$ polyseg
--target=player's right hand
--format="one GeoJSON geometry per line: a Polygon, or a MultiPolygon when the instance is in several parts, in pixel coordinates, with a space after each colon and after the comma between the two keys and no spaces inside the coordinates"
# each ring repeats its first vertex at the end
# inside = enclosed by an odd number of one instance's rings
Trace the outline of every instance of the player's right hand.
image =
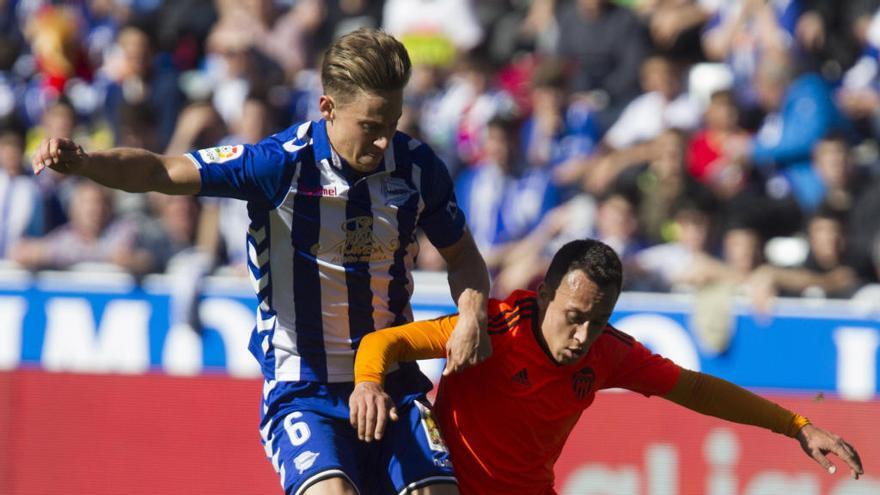
{"type": "Polygon", "coordinates": [[[848,464],[852,478],[857,480],[864,472],[860,457],[854,447],[836,435],[813,425],[809,424],[801,429],[796,437],[805,453],[813,459],[831,474],[835,473],[837,468],[825,455],[832,453],[848,464]]]}
{"type": "Polygon", "coordinates": [[[368,442],[382,439],[389,416],[392,421],[397,421],[398,415],[394,403],[381,384],[366,381],[357,383],[349,399],[350,413],[350,422],[357,431],[359,440],[368,442]]]}
{"type": "Polygon", "coordinates": [[[62,174],[70,174],[75,172],[80,167],[87,156],[82,147],[78,145],[72,140],[61,138],[52,138],[43,140],[32,158],[32,166],[35,174],[40,174],[44,168],[50,168],[62,174]]]}

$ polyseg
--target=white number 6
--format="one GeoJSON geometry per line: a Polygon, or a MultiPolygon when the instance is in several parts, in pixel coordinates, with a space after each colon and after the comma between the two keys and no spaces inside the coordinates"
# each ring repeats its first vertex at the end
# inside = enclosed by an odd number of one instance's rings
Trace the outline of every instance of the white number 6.
{"type": "Polygon", "coordinates": [[[302,421],[298,422],[293,421],[300,418],[304,415],[300,412],[294,412],[285,417],[284,422],[284,428],[288,435],[293,446],[299,446],[306,442],[311,436],[310,430],[306,422],[302,421]]]}

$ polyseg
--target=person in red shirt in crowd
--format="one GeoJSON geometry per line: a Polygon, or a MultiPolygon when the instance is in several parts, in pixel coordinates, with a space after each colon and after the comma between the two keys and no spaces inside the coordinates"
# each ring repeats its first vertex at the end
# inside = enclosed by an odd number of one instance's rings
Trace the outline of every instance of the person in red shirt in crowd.
{"type": "Polygon", "coordinates": [[[738,126],[738,112],[733,94],[730,90],[720,90],[712,94],[704,116],[704,128],[696,132],[689,142],[686,159],[688,172],[697,180],[711,189],[722,199],[728,199],[742,190],[745,185],[748,173],[745,164],[729,159],[726,148],[741,146],[743,141],[749,138],[748,134],[738,126]]]}
{"type": "MultiPolygon", "coordinates": [[[[812,425],[807,419],[722,379],[681,368],[666,358],[652,353],[634,338],[607,324],[620,292],[622,274],[621,261],[611,248],[597,240],[577,240],[564,245],[556,254],[538,291],[515,291],[505,300],[489,300],[489,332],[493,349],[492,357],[476,367],[442,377],[434,410],[452,460],[462,494],[555,495],[553,468],[570,432],[599,389],[624,388],[649,396],[657,395],[698,412],[739,423],[759,426],[798,439],[804,451],[832,474],[837,470],[824,454],[833,453],[845,461],[855,479],[864,472],[856,450],[838,436],[812,425]]],[[[350,398],[351,422],[357,429],[359,438],[368,442],[382,437],[388,419],[395,420],[397,413],[382,386],[384,372],[399,361],[442,357],[458,316],[452,315],[391,328],[367,335],[362,341],[355,362],[355,388],[350,398]]],[[[435,430],[435,442],[443,442],[435,430]]]]}

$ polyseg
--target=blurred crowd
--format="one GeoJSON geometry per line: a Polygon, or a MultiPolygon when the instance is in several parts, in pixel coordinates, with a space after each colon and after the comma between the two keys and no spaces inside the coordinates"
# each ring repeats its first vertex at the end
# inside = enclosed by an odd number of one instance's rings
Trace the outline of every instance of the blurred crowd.
{"type": "MultiPolygon", "coordinates": [[[[244,274],[246,212],[241,201],[122,194],[48,172],[34,178],[27,163],[36,145],[46,136],[73,138],[87,150],[126,145],[174,155],[202,147],[251,143],[301,120],[317,120],[321,50],[335,37],[362,26],[383,28],[405,42],[415,63],[398,129],[430,144],[443,157],[455,181],[458,200],[493,276],[496,295],[536,283],[557,247],[576,237],[597,237],[615,248],[626,264],[626,290],[749,295],[759,307],[769,305],[775,295],[845,298],[876,293],[880,261],[880,0],[69,0],[0,0],[0,257],[5,265],[30,269],[123,270],[138,276],[169,271],[244,274]]],[[[418,267],[442,271],[442,259],[423,241],[418,267]]]]}

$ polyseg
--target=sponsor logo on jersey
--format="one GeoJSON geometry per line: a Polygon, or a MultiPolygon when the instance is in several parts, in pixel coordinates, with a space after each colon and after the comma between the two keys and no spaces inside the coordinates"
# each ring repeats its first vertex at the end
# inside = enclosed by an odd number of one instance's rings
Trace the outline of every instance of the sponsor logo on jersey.
{"type": "Polygon", "coordinates": [[[512,380],[514,383],[528,387],[532,386],[528,377],[528,373],[527,368],[523,368],[512,376],[512,380]]]}
{"type": "Polygon", "coordinates": [[[332,186],[316,187],[315,188],[303,187],[297,189],[297,193],[305,196],[316,197],[335,197],[338,195],[337,190],[335,185],[330,185],[332,186]]]}
{"type": "Polygon", "coordinates": [[[588,394],[592,388],[595,377],[595,373],[590,367],[586,367],[576,372],[572,376],[572,388],[578,400],[583,400],[588,394]]]}
{"type": "Polygon", "coordinates": [[[305,451],[300,454],[294,458],[294,464],[296,468],[299,472],[300,475],[306,470],[310,468],[314,463],[319,455],[320,454],[315,452],[309,451],[305,451]]]}
{"type": "Polygon", "coordinates": [[[346,220],[340,227],[345,234],[345,240],[326,248],[319,243],[314,244],[310,250],[313,255],[334,263],[340,264],[345,263],[370,262],[391,259],[399,245],[399,241],[396,237],[384,242],[375,235],[372,230],[373,220],[372,216],[361,216],[346,220]]]}
{"type": "Polygon", "coordinates": [[[198,151],[198,153],[204,163],[221,163],[240,157],[244,150],[244,145],[227,145],[216,147],[203,149],[198,151]]]}

